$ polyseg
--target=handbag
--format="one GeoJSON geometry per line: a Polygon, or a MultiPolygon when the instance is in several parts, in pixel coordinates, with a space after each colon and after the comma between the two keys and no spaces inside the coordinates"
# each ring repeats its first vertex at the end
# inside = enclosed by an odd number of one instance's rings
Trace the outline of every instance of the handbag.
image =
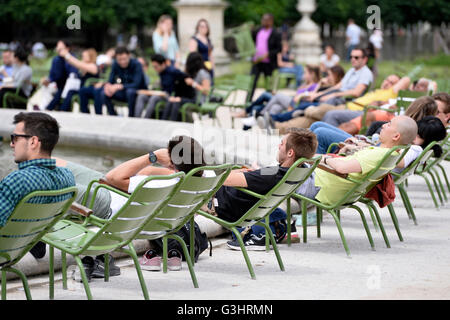
{"type": "Polygon", "coordinates": [[[77,91],[79,91],[81,85],[81,81],[80,79],[76,77],[74,73],[70,73],[69,77],[67,79],[61,96],[62,98],[66,98],[68,92],[72,90],[77,91]]]}

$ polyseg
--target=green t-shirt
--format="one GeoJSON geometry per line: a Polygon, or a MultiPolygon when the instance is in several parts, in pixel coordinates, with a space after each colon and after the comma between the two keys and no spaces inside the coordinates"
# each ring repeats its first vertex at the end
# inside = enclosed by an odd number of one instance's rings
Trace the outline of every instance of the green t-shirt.
{"type": "MultiPolygon", "coordinates": [[[[347,191],[349,191],[354,185],[352,182],[330,173],[319,168],[315,169],[316,174],[315,181],[315,185],[321,188],[319,192],[316,196],[316,199],[325,204],[331,204],[335,203],[343,197],[347,191]]],[[[371,170],[375,168],[390,149],[388,148],[372,147],[368,147],[350,156],[343,158],[346,161],[353,159],[357,159],[363,171],[359,173],[350,173],[347,177],[357,180],[363,179],[371,170]]]]}

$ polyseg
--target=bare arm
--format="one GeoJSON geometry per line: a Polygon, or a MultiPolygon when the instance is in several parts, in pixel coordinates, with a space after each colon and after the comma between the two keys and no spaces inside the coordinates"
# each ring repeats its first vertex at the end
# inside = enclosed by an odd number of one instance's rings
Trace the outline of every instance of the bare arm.
{"type": "Polygon", "coordinates": [[[406,76],[402,78],[393,86],[393,89],[394,93],[398,93],[401,90],[407,90],[410,84],[410,78],[406,76]]]}
{"type": "MultiPolygon", "coordinates": [[[[130,177],[134,176],[143,171],[147,167],[151,165],[148,154],[146,154],[123,163],[110,171],[106,174],[106,178],[110,184],[120,189],[124,190],[128,190],[129,183],[130,181],[130,177]]],[[[166,168],[170,168],[171,166],[170,160],[167,149],[161,149],[154,151],[154,152],[157,157],[157,162],[166,168]]],[[[157,174],[152,172],[159,172],[155,169],[147,169],[148,171],[143,172],[151,172],[148,174],[157,174]]]]}
{"type": "Polygon", "coordinates": [[[245,177],[243,173],[243,171],[248,171],[246,170],[241,169],[239,170],[235,170],[231,171],[229,175],[225,181],[223,185],[233,187],[241,187],[245,188],[249,186],[248,185],[245,177]]]}
{"type": "Polygon", "coordinates": [[[192,38],[189,41],[189,52],[196,52],[198,48],[198,45],[196,41],[192,38]]]}
{"type": "Polygon", "coordinates": [[[344,160],[339,158],[327,158],[326,163],[326,164],[334,169],[339,173],[344,174],[354,173],[358,173],[362,172],[362,169],[360,163],[355,159],[348,160],[344,160]]]}

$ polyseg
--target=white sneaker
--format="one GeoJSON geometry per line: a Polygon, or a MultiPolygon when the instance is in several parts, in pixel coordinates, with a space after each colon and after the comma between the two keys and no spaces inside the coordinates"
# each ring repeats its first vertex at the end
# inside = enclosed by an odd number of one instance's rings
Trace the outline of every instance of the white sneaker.
{"type": "Polygon", "coordinates": [[[252,117],[248,117],[241,120],[242,124],[243,124],[250,127],[254,126],[256,124],[256,120],[255,117],[251,116],[252,117]]]}

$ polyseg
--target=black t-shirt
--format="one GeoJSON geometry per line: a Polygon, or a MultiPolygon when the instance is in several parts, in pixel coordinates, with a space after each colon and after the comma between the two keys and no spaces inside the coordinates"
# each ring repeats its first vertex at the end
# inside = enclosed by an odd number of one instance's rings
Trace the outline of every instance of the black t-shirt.
{"type": "MultiPolygon", "coordinates": [[[[227,221],[233,222],[237,220],[249,210],[259,199],[248,194],[238,190],[234,187],[222,186],[215,195],[219,205],[214,208],[219,217],[227,221]]],[[[253,171],[244,172],[248,187],[245,189],[264,195],[269,191],[282,179],[289,168],[277,166],[279,167],[268,167],[253,171]]]]}

